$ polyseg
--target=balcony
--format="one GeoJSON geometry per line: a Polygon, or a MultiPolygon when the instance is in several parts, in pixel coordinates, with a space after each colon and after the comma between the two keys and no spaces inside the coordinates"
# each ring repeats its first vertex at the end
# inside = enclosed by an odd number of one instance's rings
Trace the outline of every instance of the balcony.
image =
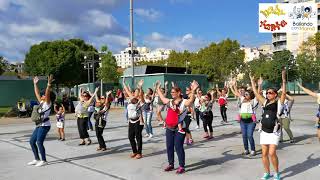
{"type": "Polygon", "coordinates": [[[287,39],[287,37],[285,36],[278,36],[274,37],[273,35],[272,39],[272,43],[273,43],[281,41],[286,41],[287,39]]]}

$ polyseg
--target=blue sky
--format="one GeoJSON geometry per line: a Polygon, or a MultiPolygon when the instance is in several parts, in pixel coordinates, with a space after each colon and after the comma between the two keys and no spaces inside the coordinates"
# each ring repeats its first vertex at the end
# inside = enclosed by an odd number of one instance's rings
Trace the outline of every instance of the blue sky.
{"type": "MultiPolygon", "coordinates": [[[[11,61],[22,61],[26,53],[32,44],[47,40],[65,39],[74,38],[81,38],[92,44],[97,48],[106,43],[115,54],[126,47],[129,41],[129,0],[0,0],[0,55],[4,56],[11,61]]],[[[135,40],[138,46],[147,46],[151,48],[168,48],[180,51],[185,50],[196,51],[212,42],[218,42],[226,38],[236,39],[243,45],[252,47],[271,42],[271,34],[262,34],[258,32],[258,4],[265,2],[275,2],[275,0],[159,0],[134,0],[135,16],[134,22],[135,34],[135,40]]]]}

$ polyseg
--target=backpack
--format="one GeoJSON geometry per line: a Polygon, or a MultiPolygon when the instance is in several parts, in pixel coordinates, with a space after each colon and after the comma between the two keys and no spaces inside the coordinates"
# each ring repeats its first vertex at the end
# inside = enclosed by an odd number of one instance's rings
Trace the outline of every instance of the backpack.
{"type": "Polygon", "coordinates": [[[130,103],[130,105],[129,103],[127,107],[128,115],[128,119],[135,121],[139,119],[141,115],[142,111],[141,113],[141,106],[139,104],[139,102],[135,104],[130,103]]]}
{"type": "MultiPolygon", "coordinates": [[[[172,108],[173,104],[172,103],[172,99],[169,103],[169,107],[167,112],[166,121],[165,119],[166,126],[170,128],[174,128],[178,125],[179,121],[179,118],[181,121],[181,117],[178,116],[183,115],[185,116],[187,114],[183,112],[180,112],[180,108],[179,110],[181,104],[183,100],[182,100],[178,103],[179,104],[175,106],[178,108],[172,108]]],[[[186,110],[185,112],[187,112],[186,110]]]]}
{"type": "Polygon", "coordinates": [[[34,105],[33,108],[31,116],[31,120],[37,125],[41,123],[45,122],[49,120],[49,118],[44,119],[44,117],[43,117],[46,112],[52,109],[50,108],[49,107],[46,111],[39,113],[39,110],[42,109],[42,104],[43,106],[42,102],[40,105],[34,105]]]}

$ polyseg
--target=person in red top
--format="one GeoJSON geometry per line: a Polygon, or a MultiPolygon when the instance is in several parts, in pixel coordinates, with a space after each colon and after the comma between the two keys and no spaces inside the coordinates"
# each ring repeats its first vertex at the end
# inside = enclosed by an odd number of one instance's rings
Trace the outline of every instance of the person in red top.
{"type": "Polygon", "coordinates": [[[226,112],[227,110],[227,106],[228,100],[227,102],[228,95],[229,93],[228,88],[226,85],[225,88],[220,91],[218,85],[216,85],[216,89],[218,94],[218,103],[220,107],[220,111],[221,113],[222,119],[221,123],[227,123],[227,116],[226,112]]]}

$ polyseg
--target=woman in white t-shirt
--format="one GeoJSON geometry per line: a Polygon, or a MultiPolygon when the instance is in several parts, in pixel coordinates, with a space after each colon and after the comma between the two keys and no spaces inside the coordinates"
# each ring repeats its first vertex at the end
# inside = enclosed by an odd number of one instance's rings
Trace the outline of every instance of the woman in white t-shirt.
{"type": "Polygon", "coordinates": [[[320,93],[316,93],[304,87],[299,83],[297,85],[306,93],[311,96],[317,99],[317,103],[319,107],[318,106],[318,111],[316,115],[317,119],[316,117],[316,123],[315,125],[317,129],[317,133],[319,140],[320,143],[320,93]]]}
{"type": "Polygon", "coordinates": [[[49,131],[51,127],[51,123],[50,122],[49,117],[51,110],[51,106],[52,104],[55,99],[55,94],[50,91],[52,80],[53,82],[53,77],[51,74],[48,78],[48,83],[45,92],[40,93],[39,89],[37,84],[39,80],[37,76],[33,79],[35,95],[40,105],[39,104],[38,112],[40,115],[41,120],[42,118],[42,122],[36,124],[36,128],[34,130],[30,139],[30,143],[34,156],[34,160],[28,163],[28,165],[34,165],[37,167],[47,165],[46,154],[45,149],[43,144],[47,134],[49,131]],[[41,159],[40,161],[40,159],[38,151],[39,153],[40,151],[41,159]]]}
{"type": "Polygon", "coordinates": [[[234,95],[238,97],[240,99],[239,102],[239,118],[242,135],[244,147],[245,151],[244,151],[243,155],[248,155],[250,152],[251,157],[256,155],[255,148],[255,142],[253,136],[254,131],[256,126],[256,119],[255,112],[258,105],[258,101],[255,97],[253,92],[246,89],[243,95],[243,96],[240,94],[234,82],[233,81],[230,88],[234,95]],[[251,149],[249,153],[249,146],[248,141],[249,141],[251,149]]]}

